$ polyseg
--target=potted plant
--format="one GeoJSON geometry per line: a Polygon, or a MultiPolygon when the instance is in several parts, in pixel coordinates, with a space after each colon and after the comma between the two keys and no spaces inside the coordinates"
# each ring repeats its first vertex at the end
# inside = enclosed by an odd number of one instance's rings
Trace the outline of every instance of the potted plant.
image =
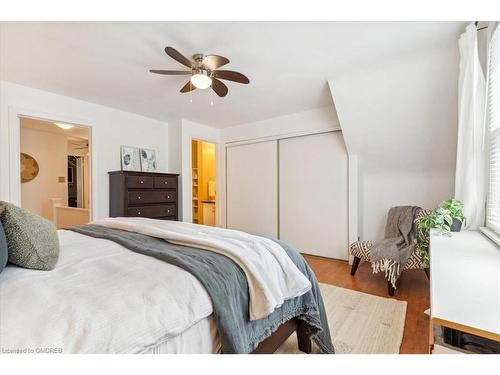
{"type": "Polygon", "coordinates": [[[423,215],[417,219],[417,234],[416,247],[421,256],[425,272],[429,277],[429,255],[430,233],[430,229],[436,229],[437,233],[441,235],[450,235],[450,232],[459,232],[461,228],[462,223],[465,219],[463,212],[463,201],[453,199],[449,199],[445,201],[437,208],[427,215],[423,215]]]}
{"type": "Polygon", "coordinates": [[[434,226],[433,213],[429,214],[423,215],[416,219],[417,229],[417,237],[415,246],[422,260],[422,264],[427,277],[429,277],[429,268],[430,262],[429,253],[430,235],[430,231],[434,226]]]}
{"type": "Polygon", "coordinates": [[[439,208],[444,217],[446,223],[450,228],[450,232],[460,232],[462,223],[465,219],[463,212],[463,202],[459,200],[453,199],[449,199],[444,201],[439,208]]]}

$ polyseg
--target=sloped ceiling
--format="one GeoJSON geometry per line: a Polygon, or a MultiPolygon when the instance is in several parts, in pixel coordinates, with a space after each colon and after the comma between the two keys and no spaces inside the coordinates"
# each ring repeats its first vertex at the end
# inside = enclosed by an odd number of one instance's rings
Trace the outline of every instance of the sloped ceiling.
{"type": "Polygon", "coordinates": [[[416,51],[412,51],[388,60],[374,63],[361,69],[354,69],[341,75],[332,77],[329,81],[329,85],[349,154],[357,154],[365,167],[422,170],[450,169],[454,167],[455,160],[457,128],[458,75],[459,61],[457,40],[447,46],[416,51]]]}
{"type": "Polygon", "coordinates": [[[331,77],[329,86],[345,141],[348,153],[358,157],[357,172],[358,236],[362,239],[375,239],[383,237],[387,213],[390,207],[400,205],[415,205],[426,208],[435,208],[442,200],[453,197],[457,135],[458,99],[458,81],[459,59],[457,36],[446,45],[424,49],[409,50],[403,54],[356,69],[352,69],[331,77]]]}
{"type": "Polygon", "coordinates": [[[354,77],[347,71],[389,62],[409,54],[448,47],[455,42],[462,24],[458,22],[0,22],[0,75],[1,79],[166,121],[181,118],[221,128],[331,105],[327,82],[328,77],[354,77]],[[248,75],[251,81],[250,85],[229,84],[229,95],[221,100],[208,90],[194,92],[191,104],[189,94],[178,93],[187,77],[169,77],[150,74],[148,69],[178,69],[183,67],[168,57],[162,50],[169,44],[186,55],[198,53],[226,55],[232,62],[226,68],[240,71],[248,75]]]}

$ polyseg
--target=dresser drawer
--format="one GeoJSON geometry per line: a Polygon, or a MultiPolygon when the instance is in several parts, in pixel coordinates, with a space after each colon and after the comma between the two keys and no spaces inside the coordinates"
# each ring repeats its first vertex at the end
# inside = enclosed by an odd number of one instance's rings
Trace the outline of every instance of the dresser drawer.
{"type": "Polygon", "coordinates": [[[127,178],[127,187],[130,188],[153,188],[153,176],[144,176],[128,175],[127,178]]]}
{"type": "Polygon", "coordinates": [[[176,192],[173,190],[149,191],[138,190],[136,191],[128,191],[128,198],[129,204],[153,203],[174,202],[176,201],[176,192]]]}
{"type": "Polygon", "coordinates": [[[173,188],[171,189],[177,188],[177,178],[175,177],[159,176],[155,176],[154,179],[154,188],[162,189],[169,188],[173,188]]]}
{"type": "Polygon", "coordinates": [[[176,205],[163,205],[161,206],[146,206],[132,207],[128,208],[127,212],[127,216],[132,217],[139,217],[156,218],[172,216],[175,217],[176,211],[176,205]]]}

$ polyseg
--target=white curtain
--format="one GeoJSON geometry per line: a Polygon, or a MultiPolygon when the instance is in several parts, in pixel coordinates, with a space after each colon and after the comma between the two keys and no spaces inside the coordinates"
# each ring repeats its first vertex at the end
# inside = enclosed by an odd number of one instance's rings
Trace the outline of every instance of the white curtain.
{"type": "Polygon", "coordinates": [[[464,214],[467,218],[466,229],[476,229],[484,225],[485,219],[485,210],[487,191],[487,183],[486,132],[484,119],[485,115],[485,77],[480,64],[478,52],[477,31],[475,24],[471,23],[460,37],[459,42],[460,60],[459,91],[459,107],[457,156],[455,186],[455,198],[464,201],[464,214]]]}

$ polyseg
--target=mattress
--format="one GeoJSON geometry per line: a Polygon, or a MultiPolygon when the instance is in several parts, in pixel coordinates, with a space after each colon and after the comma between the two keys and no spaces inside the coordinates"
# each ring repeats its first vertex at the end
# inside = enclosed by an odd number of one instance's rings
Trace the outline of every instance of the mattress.
{"type": "Polygon", "coordinates": [[[41,271],[25,269],[11,265],[7,266],[0,275],[0,345],[3,351],[52,349],[65,353],[213,353],[221,350],[212,316],[212,306],[210,298],[200,282],[189,273],[173,265],[130,251],[111,241],[93,238],[72,232],[58,230],[60,241],[60,258],[55,269],[51,271],[41,271]]]}

